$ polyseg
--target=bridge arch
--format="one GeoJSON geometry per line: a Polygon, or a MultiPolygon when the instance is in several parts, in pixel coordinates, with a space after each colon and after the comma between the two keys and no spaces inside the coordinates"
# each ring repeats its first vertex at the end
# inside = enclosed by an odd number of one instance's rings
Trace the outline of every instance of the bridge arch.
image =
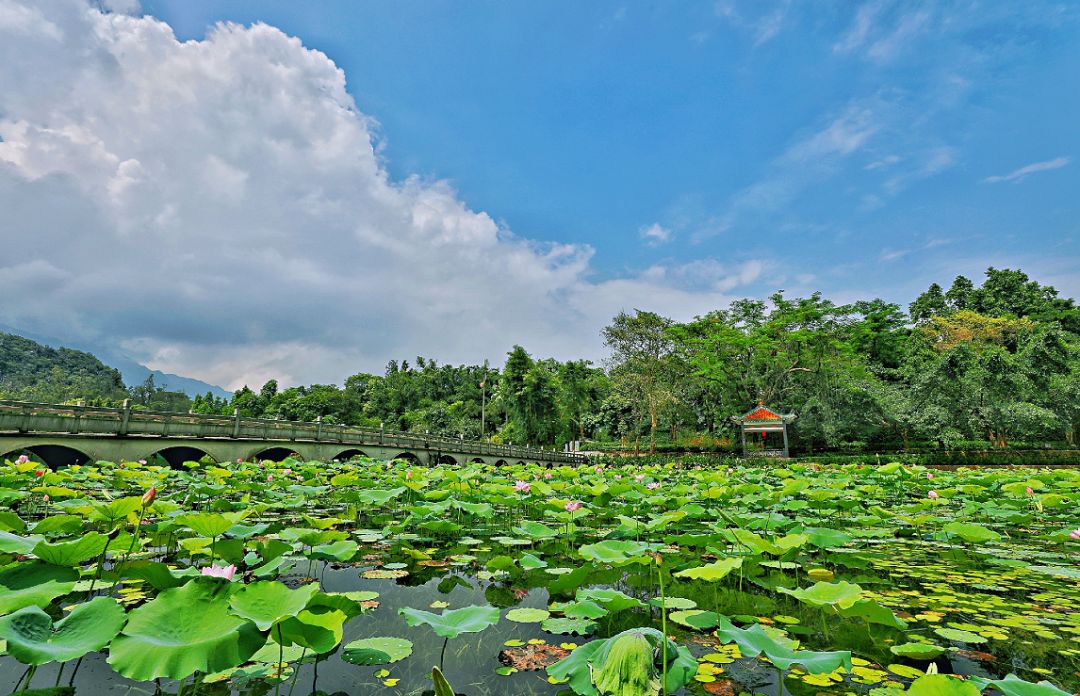
{"type": "Polygon", "coordinates": [[[30,456],[33,460],[41,462],[52,469],[74,465],[85,464],[95,460],[91,455],[79,449],[59,444],[44,443],[15,449],[2,455],[0,459],[14,459],[23,454],[30,456]]]}
{"type": "Polygon", "coordinates": [[[263,460],[268,460],[276,462],[280,462],[290,457],[302,459],[293,447],[272,446],[256,450],[249,459],[260,461],[263,460]]]}
{"type": "Polygon", "coordinates": [[[157,450],[144,458],[150,463],[154,463],[155,459],[163,460],[165,465],[174,469],[183,469],[183,463],[189,461],[199,461],[204,457],[208,457],[216,461],[218,460],[210,453],[203,449],[195,447],[182,445],[167,447],[157,450]]]}
{"type": "Polygon", "coordinates": [[[458,461],[452,456],[448,454],[443,453],[439,454],[435,462],[436,465],[457,465],[458,461]]]}
{"type": "Polygon", "coordinates": [[[361,449],[354,448],[344,450],[333,457],[333,461],[346,461],[355,457],[368,457],[369,455],[361,449]]]}
{"type": "Polygon", "coordinates": [[[479,463],[483,464],[487,462],[481,457],[476,456],[468,460],[470,464],[471,463],[479,463]]]}
{"type": "Polygon", "coordinates": [[[391,459],[396,460],[404,460],[409,462],[413,464],[421,464],[420,458],[413,452],[406,451],[396,455],[391,459]]]}
{"type": "Polygon", "coordinates": [[[500,467],[507,466],[508,462],[504,459],[500,459],[495,462],[495,467],[500,467]]]}

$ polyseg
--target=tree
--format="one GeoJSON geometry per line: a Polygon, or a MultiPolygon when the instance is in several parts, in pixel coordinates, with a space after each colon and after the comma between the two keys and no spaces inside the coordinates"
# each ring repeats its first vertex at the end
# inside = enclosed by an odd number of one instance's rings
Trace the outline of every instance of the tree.
{"type": "Polygon", "coordinates": [[[644,404],[649,419],[650,451],[655,451],[655,437],[660,415],[665,408],[674,402],[674,391],[672,387],[676,365],[675,342],[669,331],[675,322],[655,313],[636,310],[634,316],[620,311],[611,324],[603,329],[604,342],[612,351],[612,377],[618,387],[644,404]]]}
{"type": "Polygon", "coordinates": [[[932,283],[927,291],[918,296],[916,300],[909,305],[909,316],[914,323],[918,324],[928,320],[932,317],[948,313],[948,304],[940,285],[932,283]]]}

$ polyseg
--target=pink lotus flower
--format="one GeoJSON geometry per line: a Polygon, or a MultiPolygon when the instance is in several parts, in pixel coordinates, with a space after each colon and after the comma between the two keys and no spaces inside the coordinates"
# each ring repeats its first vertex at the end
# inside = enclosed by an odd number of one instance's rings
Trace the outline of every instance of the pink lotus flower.
{"type": "Polygon", "coordinates": [[[413,475],[413,474],[411,470],[407,470],[405,473],[406,480],[407,479],[411,479],[413,475]]]}
{"type": "Polygon", "coordinates": [[[729,476],[733,474],[734,473],[734,469],[730,467],[727,469],[727,473],[729,476]]]}
{"type": "Polygon", "coordinates": [[[646,487],[651,490],[654,490],[660,487],[660,483],[656,482],[651,482],[646,485],[646,487]]]}
{"type": "Polygon", "coordinates": [[[577,501],[568,501],[564,506],[567,511],[572,513],[576,511],[582,507],[581,503],[577,501]]]}
{"type": "Polygon", "coordinates": [[[236,460],[236,464],[241,464],[243,463],[243,459],[240,457],[239,456],[236,460]]]}
{"type": "Polygon", "coordinates": [[[143,459],[141,459],[137,462],[141,465],[145,465],[147,464],[147,460],[143,459]]]}
{"type": "Polygon", "coordinates": [[[595,468],[595,472],[598,474],[602,473],[603,471],[603,467],[601,466],[596,466],[595,468]]]}
{"type": "Polygon", "coordinates": [[[526,494],[530,493],[531,488],[531,484],[529,482],[521,480],[517,480],[513,486],[514,490],[526,494]]]}
{"type": "Polygon", "coordinates": [[[298,482],[302,482],[303,481],[303,477],[301,475],[297,475],[295,478],[298,482]]]}
{"type": "Polygon", "coordinates": [[[1080,528],[1078,528],[1072,531],[1071,531],[1069,535],[1071,539],[1078,540],[1080,540],[1080,528]]]}
{"type": "Polygon", "coordinates": [[[551,479],[553,476],[552,472],[545,472],[544,475],[544,479],[551,479]]]}
{"type": "Polygon", "coordinates": [[[1026,486],[1026,492],[1029,497],[1034,495],[1034,491],[1032,487],[1028,486],[1027,488],[1026,486]]]}
{"type": "Polygon", "coordinates": [[[292,475],[292,469],[290,468],[286,468],[285,470],[284,468],[283,474],[287,476],[292,475]]]}
{"type": "Polygon", "coordinates": [[[930,490],[928,493],[928,498],[932,500],[936,500],[940,497],[938,493],[934,490],[930,490]]]}
{"type": "Polygon", "coordinates": [[[273,480],[273,476],[272,474],[268,474],[266,478],[267,483],[268,482],[272,482],[273,480]]]}
{"type": "Polygon", "coordinates": [[[615,474],[614,477],[614,479],[619,480],[621,480],[622,476],[621,474],[615,474]]]}
{"type": "Polygon", "coordinates": [[[39,469],[34,472],[35,477],[41,477],[44,475],[45,471],[41,469],[39,469]]]}
{"type": "Polygon", "coordinates": [[[202,568],[201,573],[203,576],[223,578],[232,582],[236,571],[236,566],[231,564],[224,567],[214,565],[202,568]]]}
{"type": "Polygon", "coordinates": [[[50,498],[48,494],[44,494],[43,496],[43,500],[46,504],[47,503],[50,501],[50,498]]]}
{"type": "Polygon", "coordinates": [[[16,464],[25,464],[29,462],[30,460],[28,456],[28,455],[23,454],[18,457],[16,461],[16,464]]]}
{"type": "Polygon", "coordinates": [[[935,478],[934,477],[933,473],[929,472],[928,471],[926,475],[928,480],[932,480],[935,478]]]}
{"type": "Polygon", "coordinates": [[[639,474],[634,476],[635,480],[640,481],[644,480],[645,476],[643,474],[639,474]]]}

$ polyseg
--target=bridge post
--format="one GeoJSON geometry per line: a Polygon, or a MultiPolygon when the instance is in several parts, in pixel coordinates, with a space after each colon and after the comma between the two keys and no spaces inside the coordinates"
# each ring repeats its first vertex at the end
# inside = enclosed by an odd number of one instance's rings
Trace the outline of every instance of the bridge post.
{"type": "Polygon", "coordinates": [[[232,437],[235,439],[239,437],[240,433],[240,412],[239,408],[234,408],[233,418],[234,416],[233,430],[232,437]]]}
{"type": "Polygon", "coordinates": [[[131,403],[130,399],[125,399],[123,402],[121,416],[121,420],[118,432],[118,436],[126,436],[128,433],[131,409],[131,403]]]}
{"type": "Polygon", "coordinates": [[[318,415],[316,419],[316,434],[315,438],[316,442],[321,441],[322,431],[322,415],[318,415]]]}

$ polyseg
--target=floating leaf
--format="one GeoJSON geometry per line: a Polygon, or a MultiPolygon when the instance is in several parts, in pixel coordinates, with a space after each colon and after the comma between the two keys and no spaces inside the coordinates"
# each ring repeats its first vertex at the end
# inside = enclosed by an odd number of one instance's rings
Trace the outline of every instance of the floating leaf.
{"type": "Polygon", "coordinates": [[[352,641],[344,646],[342,652],[342,659],[347,662],[358,665],[380,665],[394,663],[406,658],[412,653],[413,643],[405,639],[393,637],[375,637],[352,641]]]}

